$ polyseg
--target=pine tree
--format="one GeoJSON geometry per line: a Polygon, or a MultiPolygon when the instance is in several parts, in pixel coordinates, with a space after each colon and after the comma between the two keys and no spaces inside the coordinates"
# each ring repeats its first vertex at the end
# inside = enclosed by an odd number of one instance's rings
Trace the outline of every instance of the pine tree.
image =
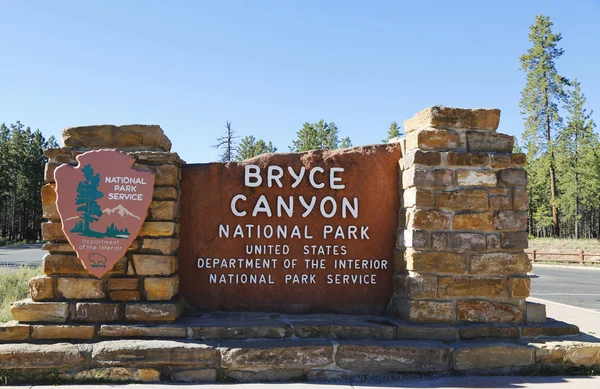
{"type": "Polygon", "coordinates": [[[389,140],[402,136],[403,134],[395,121],[393,121],[390,125],[388,129],[387,136],[387,138],[382,140],[381,142],[386,144],[389,140]]]}
{"type": "Polygon", "coordinates": [[[239,137],[235,136],[236,130],[232,129],[230,121],[226,121],[225,128],[226,129],[223,136],[217,138],[218,144],[211,146],[218,150],[222,150],[219,156],[221,162],[228,162],[232,161],[236,159],[236,143],[235,139],[239,137]]]}
{"type": "Polygon", "coordinates": [[[534,163],[537,158],[544,159],[543,163],[537,165],[547,168],[553,229],[552,233],[555,237],[560,237],[559,217],[557,205],[557,182],[555,153],[554,149],[556,136],[562,125],[562,119],[559,113],[559,106],[566,101],[566,94],[563,88],[568,84],[568,80],[558,74],[554,63],[563,53],[563,49],[557,46],[562,38],[560,34],[553,33],[552,28],[553,24],[548,16],[538,15],[535,22],[530,28],[529,39],[532,45],[520,59],[521,67],[526,73],[527,81],[521,97],[520,105],[525,121],[525,130],[523,135],[526,147],[535,147],[537,152],[530,161],[534,163]]]}
{"type": "Polygon", "coordinates": [[[594,165],[595,159],[594,151],[598,146],[598,137],[593,130],[595,126],[591,116],[594,111],[588,112],[584,107],[587,98],[581,91],[580,83],[573,79],[572,86],[568,93],[569,97],[568,103],[565,107],[569,115],[566,127],[561,131],[557,148],[559,152],[557,159],[558,163],[558,170],[561,180],[559,187],[561,191],[560,203],[561,212],[572,224],[574,237],[578,240],[581,236],[580,226],[582,207],[582,202],[587,206],[591,205],[587,200],[593,196],[593,192],[597,190],[595,179],[594,165]]]}
{"type": "Polygon", "coordinates": [[[262,139],[256,140],[254,136],[250,135],[246,136],[240,141],[237,152],[237,160],[240,161],[247,159],[252,158],[259,155],[267,153],[273,153],[277,151],[277,148],[273,146],[272,141],[267,143],[262,139]]]}
{"type": "Polygon", "coordinates": [[[341,141],[340,148],[349,148],[353,146],[352,143],[351,139],[348,137],[343,137],[341,141]]]}
{"type": "Polygon", "coordinates": [[[84,179],[79,183],[77,188],[76,205],[80,205],[76,210],[81,213],[81,218],[83,221],[83,236],[94,236],[95,232],[90,229],[90,223],[98,221],[100,216],[102,216],[102,210],[96,201],[104,196],[104,194],[98,190],[100,179],[100,174],[94,174],[93,168],[88,164],[83,167],[82,171],[84,175],[84,179]]]}
{"type": "MultiPolygon", "coordinates": [[[[341,145],[339,138],[339,131],[334,122],[327,123],[322,119],[316,123],[304,123],[303,128],[297,132],[297,139],[293,141],[293,145],[290,147],[290,151],[297,152],[312,150],[329,150],[338,149],[341,145]]],[[[347,137],[343,139],[345,145],[351,145],[351,140],[347,137]]]]}

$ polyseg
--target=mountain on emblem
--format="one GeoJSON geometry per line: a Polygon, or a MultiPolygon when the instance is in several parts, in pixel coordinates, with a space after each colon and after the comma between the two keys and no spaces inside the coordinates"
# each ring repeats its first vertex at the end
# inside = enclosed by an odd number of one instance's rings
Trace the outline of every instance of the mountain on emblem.
{"type": "Polygon", "coordinates": [[[139,171],[132,168],[134,158],[124,153],[112,150],[95,150],[77,156],[78,167],[65,164],[56,169],[55,174],[57,197],[57,206],[62,222],[63,230],[85,268],[91,273],[99,278],[111,270],[119,259],[125,256],[127,250],[140,231],[151,203],[154,186],[154,173],[147,171],[139,171]]]}

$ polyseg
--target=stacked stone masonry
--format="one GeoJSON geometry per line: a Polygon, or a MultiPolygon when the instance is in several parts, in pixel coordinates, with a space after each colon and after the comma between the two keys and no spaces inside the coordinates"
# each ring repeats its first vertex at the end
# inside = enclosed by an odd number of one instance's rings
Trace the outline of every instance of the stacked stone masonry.
{"type": "Polygon", "coordinates": [[[395,313],[411,322],[432,323],[523,323],[526,318],[526,299],[529,295],[530,281],[527,274],[532,268],[524,249],[527,245],[526,227],[528,199],[526,189],[525,154],[513,154],[513,137],[496,132],[501,111],[493,109],[477,109],[473,110],[433,107],[417,114],[405,122],[406,138],[402,140],[404,157],[400,161],[402,176],[402,205],[397,246],[393,307],[395,313]]]}
{"type": "Polygon", "coordinates": [[[43,238],[48,241],[43,247],[48,253],[43,260],[43,269],[45,276],[35,277],[30,282],[29,289],[30,299],[13,303],[12,312],[14,319],[22,322],[85,323],[174,321],[182,312],[182,302],[178,300],[179,280],[178,274],[180,168],[183,162],[176,153],[170,153],[171,143],[159,126],[132,125],[119,127],[109,125],[68,128],[63,131],[64,148],[47,150],[48,161],[45,171],[46,184],[42,189],[43,217],[48,220],[42,226],[43,238]],[[155,184],[152,202],[145,222],[138,237],[133,242],[128,252],[104,278],[98,279],[89,274],[84,268],[64,235],[56,205],[54,170],[63,163],[77,165],[76,156],[86,151],[98,148],[111,148],[125,152],[135,157],[134,169],[154,171],[155,175],[155,184]]]}

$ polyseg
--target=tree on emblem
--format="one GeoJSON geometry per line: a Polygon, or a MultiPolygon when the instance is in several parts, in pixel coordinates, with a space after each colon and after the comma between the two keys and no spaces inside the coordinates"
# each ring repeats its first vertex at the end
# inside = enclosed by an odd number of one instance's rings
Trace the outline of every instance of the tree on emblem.
{"type": "Polygon", "coordinates": [[[75,225],[71,232],[77,232],[84,236],[92,237],[98,235],[102,235],[90,229],[90,223],[98,221],[100,216],[102,216],[102,211],[97,201],[105,195],[98,190],[100,182],[100,174],[95,174],[90,164],[83,166],[84,180],[80,181],[77,188],[76,205],[80,205],[76,210],[81,213],[81,221],[75,225]]]}

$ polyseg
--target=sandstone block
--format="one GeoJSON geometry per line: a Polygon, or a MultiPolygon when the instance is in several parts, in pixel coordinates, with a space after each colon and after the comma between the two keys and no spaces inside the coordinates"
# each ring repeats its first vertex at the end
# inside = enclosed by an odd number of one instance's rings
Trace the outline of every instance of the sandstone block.
{"type": "Polygon", "coordinates": [[[460,339],[467,340],[486,338],[501,338],[518,339],[521,334],[519,328],[514,326],[494,325],[474,325],[472,326],[462,327],[458,329],[460,339]]]}
{"type": "Polygon", "coordinates": [[[466,272],[466,259],[465,255],[459,254],[452,252],[441,252],[435,251],[429,252],[423,251],[407,250],[405,254],[406,265],[408,270],[411,271],[427,273],[452,273],[461,274],[466,272]]]}
{"type": "Polygon", "coordinates": [[[500,247],[507,249],[524,248],[528,248],[528,236],[527,232],[523,231],[524,232],[500,232],[500,247]]]}
{"type": "Polygon", "coordinates": [[[492,152],[509,153],[513,151],[514,138],[511,136],[499,133],[491,132],[483,132],[467,131],[467,147],[468,151],[485,151],[492,152]]]}
{"type": "Polygon", "coordinates": [[[402,175],[402,184],[404,189],[414,186],[423,187],[440,187],[444,188],[452,185],[453,179],[453,174],[452,170],[446,169],[422,170],[418,170],[414,167],[405,171],[402,175]]]}
{"type": "Polygon", "coordinates": [[[151,219],[156,220],[175,220],[178,216],[178,203],[174,201],[153,201],[150,207],[149,211],[151,219]]]}
{"type": "Polygon", "coordinates": [[[486,248],[486,235],[482,234],[474,233],[448,233],[447,246],[448,249],[455,250],[460,252],[467,251],[484,251],[486,248]]]}
{"type": "Polygon", "coordinates": [[[496,186],[497,182],[496,173],[490,170],[457,170],[456,173],[457,185],[461,186],[470,187],[492,187],[496,186]]]}
{"type": "Polygon", "coordinates": [[[530,294],[531,282],[530,278],[522,277],[508,277],[508,287],[509,293],[511,298],[524,298],[529,297],[530,294]]]}
{"type": "Polygon", "coordinates": [[[397,325],[397,339],[424,340],[429,340],[427,341],[436,340],[451,342],[457,340],[457,328],[454,326],[450,326],[426,324],[419,325],[417,324],[403,324],[405,323],[397,325]]]}
{"type": "Polygon", "coordinates": [[[492,168],[509,168],[511,165],[511,156],[509,155],[505,155],[493,154],[491,157],[491,164],[492,168]]]}
{"type": "Polygon", "coordinates": [[[451,323],[454,318],[454,314],[453,303],[450,301],[415,300],[410,300],[396,299],[396,309],[400,317],[411,322],[418,323],[451,323]]]}
{"type": "Polygon", "coordinates": [[[441,130],[430,128],[419,130],[408,134],[406,140],[406,149],[409,150],[417,149],[426,150],[450,150],[460,148],[460,138],[457,132],[450,130],[441,130]]]}
{"type": "Polygon", "coordinates": [[[43,218],[55,220],[59,220],[60,216],[58,213],[56,205],[56,199],[55,184],[47,184],[42,186],[41,190],[43,218]]]}
{"type": "Polygon", "coordinates": [[[176,273],[178,266],[178,260],[173,256],[151,255],[141,254],[133,254],[133,261],[135,268],[137,274],[146,276],[155,275],[170,275],[176,273]]]}
{"type": "Polygon", "coordinates": [[[484,190],[454,190],[456,191],[444,192],[437,192],[435,200],[437,207],[454,209],[459,210],[475,210],[486,209],[488,205],[488,193],[484,190]]]}
{"type": "Polygon", "coordinates": [[[35,372],[55,370],[74,370],[81,366],[84,362],[84,357],[76,345],[66,343],[44,344],[35,344],[27,343],[13,344],[0,344],[0,366],[5,367],[18,367],[19,371],[27,373],[31,371],[35,372]]]}
{"type": "Polygon", "coordinates": [[[160,200],[178,200],[179,194],[177,188],[173,187],[154,187],[153,199],[160,200]]]}
{"type": "Polygon", "coordinates": [[[33,301],[37,301],[50,300],[54,298],[54,293],[53,280],[51,277],[41,276],[30,278],[29,283],[29,295],[33,301]]]}
{"type": "Polygon", "coordinates": [[[245,342],[243,343],[238,341],[230,344],[222,344],[221,350],[221,366],[226,369],[235,370],[266,367],[277,369],[304,369],[314,367],[321,367],[333,363],[333,345],[328,341],[321,341],[299,342],[285,346],[274,346],[273,341],[253,342],[245,342]]]}
{"type": "Polygon", "coordinates": [[[145,326],[123,325],[101,325],[98,335],[102,337],[115,337],[119,338],[128,337],[146,337],[155,338],[159,337],[172,338],[185,338],[187,335],[187,331],[186,327],[166,326],[163,325],[159,326],[145,326]]]}
{"type": "Polygon", "coordinates": [[[498,234],[486,234],[486,246],[487,250],[496,250],[500,248],[501,248],[500,238],[498,234]]]}
{"type": "Polygon", "coordinates": [[[441,211],[433,209],[414,209],[407,213],[408,217],[407,224],[409,229],[448,229],[450,222],[450,215],[441,211]]]}
{"type": "Polygon", "coordinates": [[[511,197],[505,196],[493,196],[489,198],[489,205],[491,209],[498,210],[511,210],[513,206],[511,197]]]}
{"type": "Polygon", "coordinates": [[[525,230],[527,226],[527,212],[503,211],[499,211],[494,218],[493,222],[495,230],[525,230]]]}
{"type": "Polygon", "coordinates": [[[168,255],[172,254],[176,251],[179,246],[179,239],[173,238],[168,238],[150,239],[144,238],[142,241],[142,249],[154,251],[159,252],[162,254],[168,255]]]}
{"type": "Polygon", "coordinates": [[[138,290],[139,283],[139,279],[135,278],[112,278],[108,280],[108,287],[110,291],[121,290],[138,290]]]}
{"type": "Polygon", "coordinates": [[[479,213],[463,213],[455,214],[453,221],[452,226],[454,230],[467,230],[488,231],[493,230],[493,212],[481,212],[479,213]]]}
{"type": "Polygon", "coordinates": [[[54,162],[50,161],[46,163],[44,173],[44,181],[48,182],[49,183],[53,183],[55,182],[54,173],[57,167],[58,167],[64,163],[58,162],[54,162]]]}
{"type": "Polygon", "coordinates": [[[500,116],[500,110],[496,109],[466,109],[434,106],[421,111],[416,114],[411,118],[404,121],[404,127],[407,134],[416,130],[428,127],[443,128],[468,129],[479,130],[496,130],[499,124],[500,116]]]}
{"type": "Polygon", "coordinates": [[[28,340],[30,336],[30,331],[31,327],[30,325],[18,323],[17,321],[8,321],[10,322],[0,324],[0,342],[8,342],[28,340]]]}
{"type": "Polygon", "coordinates": [[[394,291],[397,295],[407,297],[421,299],[435,299],[437,296],[438,277],[434,275],[424,274],[415,274],[407,275],[401,274],[393,276],[394,286],[394,291]]]}
{"type": "Polygon", "coordinates": [[[35,302],[30,299],[26,299],[15,302],[11,304],[11,314],[16,321],[23,322],[56,322],[61,323],[66,321],[68,317],[68,303],[60,302],[35,302]]]}
{"type": "Polygon", "coordinates": [[[472,166],[477,167],[486,166],[489,162],[489,155],[486,153],[479,153],[457,152],[447,152],[447,159],[449,166],[472,166]]]}
{"type": "Polygon", "coordinates": [[[77,303],[75,309],[75,320],[87,322],[109,322],[119,320],[119,303],[85,303],[77,303]]]}
{"type": "Polygon", "coordinates": [[[500,277],[487,278],[471,277],[440,277],[438,293],[439,297],[442,298],[453,296],[499,296],[503,294],[504,288],[504,280],[500,277]]]}
{"type": "Polygon", "coordinates": [[[430,151],[430,152],[419,150],[413,150],[415,151],[408,152],[404,158],[403,156],[403,169],[407,169],[415,165],[432,166],[439,166],[441,162],[441,154],[438,152],[430,151]]]}
{"type": "Polygon", "coordinates": [[[193,338],[205,340],[210,339],[227,339],[232,340],[255,339],[259,338],[268,339],[278,339],[287,338],[293,335],[293,331],[290,325],[276,320],[246,319],[226,319],[222,320],[208,320],[196,324],[191,327],[193,332],[193,338]]]}
{"type": "Polygon", "coordinates": [[[522,153],[516,153],[511,155],[511,161],[512,165],[519,166],[525,166],[526,164],[526,154],[522,153]]]}
{"type": "Polygon", "coordinates": [[[460,347],[454,351],[453,356],[454,368],[459,371],[472,370],[505,369],[510,368],[526,367],[534,364],[534,356],[533,349],[527,346],[512,344],[505,344],[503,345],[488,345],[469,347],[460,347]]]}
{"type": "MultiPolygon", "coordinates": [[[[559,337],[579,334],[579,329],[577,326],[559,321],[550,320],[540,325],[528,325],[522,327],[522,336],[525,337],[559,337]]],[[[600,351],[600,346],[597,346],[597,350],[600,351]]]]}
{"type": "Polygon", "coordinates": [[[482,300],[459,300],[457,303],[457,320],[462,322],[485,323],[521,323],[523,320],[523,314],[517,306],[511,304],[482,300]]]}
{"type": "Polygon", "coordinates": [[[511,192],[510,193],[511,189],[509,188],[501,188],[495,187],[497,188],[492,188],[488,189],[489,195],[490,196],[509,196],[511,192]]]}
{"type": "Polygon", "coordinates": [[[403,206],[406,207],[420,206],[427,207],[433,207],[435,202],[434,197],[434,192],[431,190],[421,189],[416,187],[412,187],[407,189],[403,193],[403,206]]]}
{"type": "Polygon", "coordinates": [[[177,186],[179,182],[179,167],[175,165],[160,165],[156,166],[152,166],[151,168],[155,173],[155,186],[177,186]]]}
{"type": "Polygon", "coordinates": [[[375,345],[366,343],[346,344],[340,345],[335,359],[338,367],[355,372],[366,373],[415,372],[443,372],[449,370],[450,366],[451,352],[450,348],[445,346],[406,341],[398,341],[394,342],[381,342],[375,345]]]}
{"type": "Polygon", "coordinates": [[[139,291],[125,290],[120,290],[118,291],[113,291],[109,292],[109,296],[110,300],[115,301],[138,301],[142,298],[139,291]]]}
{"type": "Polygon", "coordinates": [[[59,277],[57,284],[57,293],[61,296],[67,299],[100,299],[104,297],[104,293],[102,289],[102,284],[100,280],[89,278],[75,278],[59,277]]]}
{"type": "Polygon", "coordinates": [[[354,321],[350,320],[346,320],[342,323],[334,320],[330,321],[293,321],[293,331],[290,331],[290,335],[295,335],[301,338],[316,338],[352,340],[372,339],[379,340],[392,340],[396,338],[396,329],[395,325],[381,324],[358,320],[354,321]]]}
{"type": "Polygon", "coordinates": [[[448,245],[447,241],[448,235],[448,233],[444,232],[432,232],[431,235],[431,248],[439,250],[443,250],[447,249],[448,245]]]}
{"type": "Polygon", "coordinates": [[[32,339],[48,340],[67,339],[73,340],[92,339],[94,336],[95,326],[84,326],[62,325],[37,325],[33,326],[32,339]]]}
{"type": "Polygon", "coordinates": [[[521,187],[527,187],[527,172],[523,169],[505,169],[497,171],[498,181],[501,186],[506,186],[510,187],[514,186],[521,187]]]}
{"type": "Polygon", "coordinates": [[[138,152],[128,153],[135,155],[137,161],[142,163],[159,164],[173,163],[178,165],[184,163],[180,158],[178,154],[169,152],[151,151],[136,151],[138,152]]]}
{"type": "Polygon", "coordinates": [[[78,381],[93,381],[97,380],[115,382],[156,382],[160,381],[160,372],[155,369],[150,369],[142,368],[142,369],[118,367],[109,367],[107,368],[99,368],[81,371],[74,374],[69,378],[78,381]]]}
{"type": "Polygon", "coordinates": [[[526,301],[526,324],[542,324],[546,323],[546,306],[543,304],[526,301]]]}
{"type": "Polygon", "coordinates": [[[171,373],[171,380],[178,382],[193,382],[197,383],[212,382],[216,382],[217,378],[217,369],[198,369],[196,370],[189,370],[179,371],[171,373]]]}
{"type": "Polygon", "coordinates": [[[210,345],[171,340],[125,340],[121,339],[104,341],[93,344],[91,354],[91,366],[109,366],[114,365],[115,361],[120,361],[120,366],[127,367],[137,367],[150,368],[174,366],[193,369],[200,368],[215,368],[218,356],[215,347],[210,345]]]}
{"type": "Polygon", "coordinates": [[[46,222],[42,224],[42,239],[50,241],[67,241],[66,237],[62,229],[62,224],[60,223],[46,222]]]}
{"type": "Polygon", "coordinates": [[[526,190],[521,188],[514,188],[513,193],[513,204],[514,210],[520,211],[524,211],[528,209],[528,194],[526,190]]]}
{"type": "Polygon", "coordinates": [[[473,274],[491,274],[500,275],[513,274],[517,275],[521,274],[525,274],[532,269],[530,261],[526,253],[485,253],[472,255],[470,261],[469,272],[473,274]]]}
{"type": "Polygon", "coordinates": [[[288,381],[292,380],[297,381],[304,379],[304,371],[301,369],[268,369],[264,370],[228,370],[225,375],[226,379],[242,382],[260,382],[283,381],[288,381]]]}
{"type": "Polygon", "coordinates": [[[131,303],[126,305],[125,310],[125,316],[128,321],[175,321],[181,314],[182,310],[182,306],[180,302],[160,302],[158,303],[131,303]]]}
{"type": "Polygon", "coordinates": [[[72,127],[62,130],[62,142],[65,147],[76,148],[137,148],[151,150],[171,151],[171,143],[159,125],[147,125],[134,124],[121,126],[109,125],[99,125],[72,127]]]}
{"type": "Polygon", "coordinates": [[[162,277],[152,277],[144,279],[144,287],[146,295],[147,300],[152,301],[162,301],[169,300],[174,297],[178,293],[179,289],[179,275],[174,275],[176,276],[166,278],[162,277]]]}
{"type": "Polygon", "coordinates": [[[53,254],[55,253],[59,253],[72,255],[76,255],[72,247],[69,243],[61,243],[47,242],[45,243],[44,243],[41,249],[47,251],[48,251],[53,254]]]}
{"type": "Polygon", "coordinates": [[[141,230],[139,235],[145,237],[165,237],[174,236],[176,228],[176,223],[172,222],[152,222],[146,221],[142,226],[141,230]]]}

